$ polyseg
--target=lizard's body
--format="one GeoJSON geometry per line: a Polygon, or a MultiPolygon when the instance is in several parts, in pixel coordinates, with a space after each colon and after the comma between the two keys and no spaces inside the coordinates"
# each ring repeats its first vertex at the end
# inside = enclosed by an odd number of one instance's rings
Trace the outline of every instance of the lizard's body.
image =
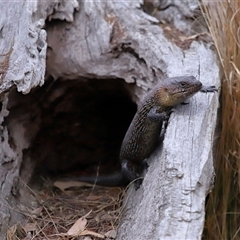
{"type": "MultiPolygon", "coordinates": [[[[202,86],[202,83],[192,76],[182,76],[180,77],[176,77],[163,80],[150,91],[146,96],[135,115],[129,127],[123,140],[120,152],[120,159],[122,166],[122,173],[115,174],[116,176],[116,181],[123,182],[127,180],[130,181],[140,177],[143,166],[143,162],[151,153],[156,146],[162,129],[163,123],[169,118],[171,110],[173,107],[185,101],[199,91],[208,92],[213,92],[217,89],[213,86],[208,87],[202,86]]],[[[91,182],[89,177],[88,182],[104,185],[113,185],[106,181],[114,178],[110,177],[102,178],[100,175],[97,179],[94,176],[91,182]]],[[[136,182],[136,188],[138,188],[142,180],[136,182]]],[[[81,180],[81,176],[76,180],[84,181],[84,176],[81,180]]]]}

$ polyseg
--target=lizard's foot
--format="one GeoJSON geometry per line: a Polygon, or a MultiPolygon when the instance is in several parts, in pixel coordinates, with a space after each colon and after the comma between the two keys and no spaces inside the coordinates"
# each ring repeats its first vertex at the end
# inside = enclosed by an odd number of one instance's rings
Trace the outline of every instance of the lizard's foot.
{"type": "Polygon", "coordinates": [[[160,122],[167,121],[169,118],[172,111],[173,110],[170,110],[158,113],[160,112],[156,112],[159,110],[158,109],[157,107],[153,107],[149,112],[147,115],[147,116],[151,121],[156,122],[160,122]]]}
{"type": "Polygon", "coordinates": [[[142,183],[143,179],[140,174],[140,173],[142,169],[141,163],[139,167],[137,164],[128,161],[124,159],[122,162],[122,172],[125,177],[131,182],[134,181],[135,190],[139,189],[139,188],[142,183]]]}
{"type": "Polygon", "coordinates": [[[134,182],[134,187],[136,191],[139,189],[143,181],[143,178],[137,178],[139,179],[135,179],[134,182]]]}
{"type": "Polygon", "coordinates": [[[202,92],[206,92],[204,93],[210,92],[214,92],[219,90],[214,86],[204,86],[204,84],[200,90],[202,92]]]}
{"type": "Polygon", "coordinates": [[[147,158],[145,158],[142,163],[141,166],[142,164],[142,170],[144,171],[148,169],[149,165],[147,161],[147,158]]]}

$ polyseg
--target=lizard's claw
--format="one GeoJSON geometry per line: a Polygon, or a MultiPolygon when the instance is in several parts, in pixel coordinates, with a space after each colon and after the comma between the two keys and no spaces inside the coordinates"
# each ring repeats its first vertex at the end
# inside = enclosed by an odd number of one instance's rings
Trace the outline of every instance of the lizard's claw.
{"type": "Polygon", "coordinates": [[[210,92],[214,92],[219,90],[214,86],[204,86],[204,84],[200,90],[202,92],[206,92],[204,93],[210,92]]]}

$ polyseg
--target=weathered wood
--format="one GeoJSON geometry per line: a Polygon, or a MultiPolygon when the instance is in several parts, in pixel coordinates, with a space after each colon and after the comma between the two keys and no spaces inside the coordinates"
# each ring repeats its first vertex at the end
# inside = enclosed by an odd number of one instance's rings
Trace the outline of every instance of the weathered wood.
{"type": "MultiPolygon", "coordinates": [[[[65,24],[48,27],[49,45],[52,49],[49,55],[49,61],[47,65],[48,73],[58,77],[75,78],[79,76],[94,76],[100,78],[118,77],[123,78],[129,83],[135,83],[137,87],[134,92],[136,99],[141,100],[145,94],[142,90],[147,90],[166,76],[191,75],[195,76],[206,85],[215,85],[219,86],[220,78],[219,68],[216,62],[216,56],[208,44],[193,42],[188,50],[184,51],[166,39],[160,27],[156,25],[156,19],[146,15],[140,10],[126,2],[122,3],[108,2],[103,5],[86,3],[81,6],[81,15],[76,15],[76,21],[68,32],[65,24]],[[69,46],[69,50],[66,54],[65,46],[69,46]]],[[[162,151],[158,148],[151,158],[152,162],[142,187],[139,191],[128,193],[122,223],[119,229],[118,239],[196,239],[201,237],[204,221],[204,209],[205,199],[211,185],[214,173],[212,159],[212,151],[218,104],[218,94],[199,94],[190,101],[189,106],[182,106],[171,116],[162,151]]]]}
{"type": "MultiPolygon", "coordinates": [[[[218,94],[207,94],[199,93],[189,101],[189,105],[179,106],[171,116],[162,147],[157,148],[151,156],[149,160],[150,166],[144,180],[143,185],[137,192],[131,187],[129,195],[125,200],[126,204],[122,221],[119,231],[118,239],[126,239],[126,235],[131,239],[201,239],[204,224],[205,210],[205,198],[212,186],[214,178],[213,157],[212,153],[216,123],[218,100],[218,94]]],[[[196,51],[205,52],[205,62],[200,63],[201,68],[206,69],[202,75],[203,79],[209,79],[214,78],[212,83],[218,84],[219,76],[213,52],[209,51],[198,45],[196,51]],[[210,70],[208,66],[212,66],[210,70]]]]}
{"type": "MultiPolygon", "coordinates": [[[[13,48],[7,70],[0,87],[1,92],[9,90],[15,84],[18,90],[27,93],[32,87],[43,84],[45,71],[45,54],[46,50],[45,33],[42,28],[46,19],[65,19],[71,22],[61,21],[52,21],[46,25],[48,40],[47,76],[51,76],[55,78],[76,79],[80,77],[95,78],[122,78],[128,83],[135,83],[131,90],[134,100],[139,103],[149,89],[164,78],[182,75],[193,75],[205,85],[220,85],[220,74],[216,56],[209,44],[193,41],[188,50],[183,50],[167,39],[158,23],[157,19],[143,12],[141,8],[142,1],[83,1],[79,2],[61,0],[53,2],[41,1],[35,2],[1,3],[0,30],[1,35],[0,46],[0,53],[5,54],[13,48]]],[[[218,93],[199,93],[192,98],[188,106],[179,106],[172,115],[167,130],[163,146],[156,149],[149,160],[150,166],[142,186],[136,193],[132,188],[127,194],[122,221],[118,234],[118,239],[197,239],[201,237],[204,219],[204,208],[205,198],[210,188],[213,176],[212,149],[217,117],[218,93]]],[[[1,193],[0,221],[7,223],[1,226],[1,237],[3,237],[13,213],[4,199],[8,198],[12,201],[12,189],[17,188],[18,177],[22,159],[22,150],[29,145],[20,133],[19,144],[14,150],[9,144],[8,130],[3,126],[1,130],[2,141],[1,148],[0,171],[1,193]]],[[[188,24],[181,20],[184,15],[181,11],[181,7],[166,10],[178,23],[182,30],[191,28],[191,22],[188,24]]],[[[6,106],[8,98],[6,94],[1,115],[1,123],[7,114],[6,106]]],[[[196,6],[196,2],[190,1],[186,5],[196,6]]],[[[1,61],[5,60],[7,56],[3,56],[1,61]]],[[[188,16],[193,13],[189,9],[188,16]]],[[[171,1],[178,5],[178,1],[171,1]]]]}
{"type": "Polygon", "coordinates": [[[24,126],[26,122],[23,116],[18,116],[13,126],[16,130],[13,137],[15,141],[16,146],[10,145],[9,129],[4,124],[4,119],[8,114],[7,106],[8,100],[8,96],[7,92],[15,85],[19,92],[28,93],[33,87],[44,84],[44,80],[46,60],[46,51],[47,47],[46,40],[46,31],[42,29],[47,16],[46,12],[50,15],[55,7],[55,17],[59,13],[56,8],[60,8],[62,17],[67,16],[70,21],[73,17],[74,6],[76,6],[77,1],[67,1],[67,7],[64,12],[64,1],[57,1],[50,3],[46,1],[42,1],[42,9],[39,9],[40,1],[0,1],[0,7],[1,11],[0,18],[0,93],[2,104],[0,111],[0,134],[1,138],[0,151],[0,239],[5,239],[7,229],[14,224],[21,221],[22,217],[20,213],[20,203],[16,201],[19,190],[19,174],[22,161],[22,150],[28,147],[29,143],[23,134],[28,135],[24,126]]]}

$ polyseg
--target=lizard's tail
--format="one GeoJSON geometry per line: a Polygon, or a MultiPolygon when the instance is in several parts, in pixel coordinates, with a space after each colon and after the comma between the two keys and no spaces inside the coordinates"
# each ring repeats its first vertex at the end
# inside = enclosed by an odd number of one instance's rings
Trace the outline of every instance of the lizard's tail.
{"type": "Polygon", "coordinates": [[[84,175],[76,177],[77,176],[64,176],[57,179],[57,181],[71,181],[84,182],[98,185],[105,186],[126,186],[129,182],[124,176],[121,171],[113,173],[109,174],[106,174],[102,175],[102,174],[97,176],[89,175],[88,176],[84,175]]]}

